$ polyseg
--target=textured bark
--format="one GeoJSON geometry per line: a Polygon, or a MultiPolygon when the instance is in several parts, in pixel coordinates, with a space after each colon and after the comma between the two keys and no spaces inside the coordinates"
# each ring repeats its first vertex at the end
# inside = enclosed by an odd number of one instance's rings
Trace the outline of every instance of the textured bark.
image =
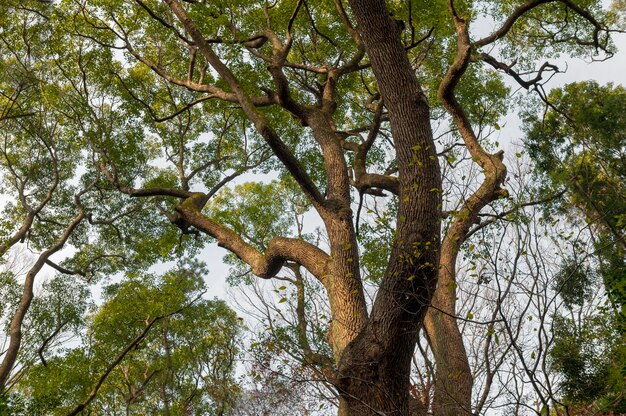
{"type": "Polygon", "coordinates": [[[432,306],[427,313],[424,324],[429,343],[434,355],[436,366],[436,371],[433,404],[433,414],[440,416],[472,415],[471,403],[473,379],[462,337],[455,317],[456,291],[455,276],[456,250],[452,251],[444,244],[440,261],[439,284],[432,301],[432,306]]]}
{"type": "Polygon", "coordinates": [[[340,415],[409,415],[409,372],[419,330],[435,286],[439,246],[441,178],[430,125],[429,107],[400,40],[398,26],[389,15],[384,2],[379,0],[351,0],[350,4],[357,20],[359,32],[364,42],[383,99],[388,110],[398,162],[399,204],[397,231],[386,272],[375,300],[369,321],[355,340],[348,345],[341,358],[337,384],[341,393],[340,415]]]}
{"type": "Polygon", "coordinates": [[[336,364],[340,361],[344,349],[361,331],[367,320],[366,304],[360,274],[358,246],[354,226],[350,195],[350,185],[347,166],[341,144],[341,136],[334,131],[331,119],[323,111],[309,110],[306,115],[306,122],[311,128],[313,135],[323,151],[327,181],[327,198],[323,208],[318,210],[326,228],[329,240],[331,261],[329,267],[332,272],[329,274],[327,291],[332,317],[329,338],[336,364]]]}
{"type": "Polygon", "coordinates": [[[262,278],[270,278],[276,275],[288,259],[304,266],[323,284],[327,285],[328,264],[330,260],[327,254],[318,248],[302,240],[277,237],[271,240],[265,253],[260,252],[241,238],[237,233],[201,213],[205,200],[205,195],[201,193],[196,193],[175,208],[184,221],[218,240],[218,244],[235,254],[245,262],[250,265],[253,273],[262,278]]]}

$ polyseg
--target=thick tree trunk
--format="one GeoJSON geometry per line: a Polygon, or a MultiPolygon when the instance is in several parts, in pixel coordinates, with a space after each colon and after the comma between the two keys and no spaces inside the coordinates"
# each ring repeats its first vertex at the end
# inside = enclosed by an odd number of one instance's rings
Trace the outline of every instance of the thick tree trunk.
{"type": "Polygon", "coordinates": [[[383,0],[351,0],[351,4],[376,77],[383,100],[388,110],[398,163],[400,189],[396,236],[385,275],[373,306],[369,321],[354,341],[350,343],[343,353],[339,364],[337,385],[341,394],[340,415],[410,415],[409,378],[412,358],[419,330],[436,284],[439,250],[441,178],[430,123],[429,106],[407,58],[396,22],[390,17],[383,0]]]}

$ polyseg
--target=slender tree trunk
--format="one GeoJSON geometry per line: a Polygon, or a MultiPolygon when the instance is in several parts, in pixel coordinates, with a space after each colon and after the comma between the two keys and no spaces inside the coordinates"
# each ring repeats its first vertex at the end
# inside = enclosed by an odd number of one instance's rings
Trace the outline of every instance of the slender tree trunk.
{"type": "Polygon", "coordinates": [[[432,301],[432,306],[427,313],[424,324],[430,346],[433,352],[436,365],[435,386],[433,404],[433,414],[439,416],[449,416],[472,415],[471,404],[473,380],[462,336],[456,321],[456,289],[455,276],[456,250],[452,253],[444,241],[440,263],[439,284],[432,301]]]}
{"type": "Polygon", "coordinates": [[[456,261],[461,246],[468,236],[471,225],[477,222],[479,212],[489,203],[508,194],[500,187],[506,177],[506,168],[502,161],[502,153],[490,154],[483,149],[474,131],[467,115],[455,97],[455,89],[469,64],[472,48],[466,21],[457,14],[452,2],[449,2],[449,10],[452,16],[457,34],[457,55],[447,71],[439,87],[438,94],[442,103],[452,118],[472,158],[483,169],[484,179],[480,187],[465,201],[453,220],[442,244],[439,273],[439,285],[425,323],[427,334],[436,360],[435,391],[433,409],[434,414],[438,416],[459,415],[472,415],[471,400],[473,380],[462,338],[458,327],[456,315],[456,261]]]}
{"type": "Polygon", "coordinates": [[[351,0],[350,4],[356,17],[360,33],[366,47],[381,94],[389,113],[391,127],[397,156],[400,187],[397,230],[387,269],[373,307],[369,321],[354,341],[349,344],[341,357],[337,384],[341,394],[340,415],[406,415],[410,414],[409,381],[411,362],[420,328],[436,284],[439,249],[441,176],[432,135],[429,106],[418,82],[399,37],[400,33],[397,23],[390,17],[383,0],[351,0]]]}
{"type": "Polygon", "coordinates": [[[7,387],[7,383],[17,360],[22,340],[22,326],[31,305],[34,295],[34,288],[35,278],[52,255],[62,249],[72,232],[85,217],[85,213],[81,206],[78,214],[70,222],[64,231],[54,244],[47,250],[40,254],[37,260],[28,272],[25,278],[22,295],[19,303],[10,323],[9,332],[9,345],[6,351],[4,358],[0,364],[0,392],[4,391],[7,387]]]}

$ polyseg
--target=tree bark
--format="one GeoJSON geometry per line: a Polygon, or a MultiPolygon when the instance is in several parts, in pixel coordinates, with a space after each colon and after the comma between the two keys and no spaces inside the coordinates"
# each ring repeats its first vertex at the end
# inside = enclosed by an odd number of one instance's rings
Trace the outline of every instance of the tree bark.
{"type": "Polygon", "coordinates": [[[472,415],[471,403],[473,379],[462,337],[458,327],[456,316],[456,262],[461,246],[466,239],[471,225],[478,221],[478,214],[487,204],[508,194],[501,187],[506,177],[507,170],[502,161],[502,153],[490,154],[483,149],[472,127],[467,115],[455,97],[455,89],[469,64],[472,47],[469,36],[467,22],[457,14],[451,1],[449,7],[457,34],[457,54],[440,85],[438,92],[439,98],[455,124],[472,158],[483,169],[484,179],[480,187],[465,201],[453,220],[442,244],[439,272],[439,286],[433,298],[433,307],[429,311],[425,320],[427,335],[436,361],[435,391],[433,403],[433,411],[436,416],[472,415]]]}
{"type": "Polygon", "coordinates": [[[397,23],[390,17],[383,0],[351,0],[350,4],[357,20],[359,32],[364,42],[383,99],[388,110],[398,163],[399,191],[399,205],[396,234],[387,269],[374,303],[369,321],[354,341],[348,345],[341,358],[337,383],[341,396],[339,415],[408,415],[410,411],[409,380],[411,361],[419,330],[436,284],[439,252],[441,176],[431,129],[429,106],[401,43],[397,23]]]}
{"type": "Polygon", "coordinates": [[[433,404],[433,414],[439,416],[451,416],[472,415],[471,399],[472,395],[473,379],[461,333],[458,326],[455,315],[456,294],[455,271],[456,255],[442,249],[442,255],[440,267],[439,284],[432,301],[432,306],[427,313],[424,324],[429,343],[434,355],[436,368],[433,404]]]}

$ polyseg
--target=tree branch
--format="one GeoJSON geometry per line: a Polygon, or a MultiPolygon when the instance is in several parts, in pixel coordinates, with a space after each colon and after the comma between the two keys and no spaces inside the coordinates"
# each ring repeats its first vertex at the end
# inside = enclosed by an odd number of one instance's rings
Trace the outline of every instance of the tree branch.
{"type": "Polygon", "coordinates": [[[531,0],[517,7],[506,20],[500,28],[488,36],[474,42],[472,46],[478,48],[489,44],[504,37],[511,29],[516,22],[527,12],[542,4],[550,3],[558,0],[531,0]]]}
{"type": "Polygon", "coordinates": [[[160,316],[152,319],[139,335],[127,346],[107,368],[103,374],[99,378],[95,385],[86,399],[66,415],[69,416],[75,416],[82,412],[95,398],[100,388],[110,373],[122,362],[126,355],[142,341],[155,323],[165,316],[160,316]]]}
{"type": "Polygon", "coordinates": [[[266,252],[262,253],[246,242],[236,233],[227,227],[202,214],[201,210],[206,202],[206,195],[202,193],[195,193],[175,208],[185,222],[217,240],[219,245],[229,250],[250,266],[254,274],[265,279],[274,277],[280,270],[286,261],[291,261],[301,265],[305,268],[323,284],[326,285],[327,265],[330,261],[329,256],[320,249],[302,240],[282,237],[275,237],[269,242],[266,252]]]}
{"type": "Polygon", "coordinates": [[[197,45],[200,51],[209,63],[229,85],[246,116],[252,121],[260,135],[264,138],[273,151],[293,176],[312,203],[319,208],[323,207],[325,199],[304,168],[288,147],[280,138],[276,131],[271,127],[263,115],[258,112],[253,101],[243,90],[239,82],[227,66],[223,63],[183,8],[177,0],[164,0],[178,18],[197,45]]]}
{"type": "Polygon", "coordinates": [[[466,238],[468,238],[480,230],[491,224],[492,224],[498,220],[505,218],[509,215],[515,213],[520,209],[524,207],[543,204],[549,202],[562,196],[566,193],[565,189],[561,191],[538,200],[530,201],[525,202],[517,204],[510,209],[502,212],[498,214],[492,216],[488,219],[479,223],[476,227],[467,232],[466,238]]]}
{"type": "Polygon", "coordinates": [[[69,223],[63,232],[52,246],[39,255],[38,259],[28,272],[25,278],[22,295],[16,311],[12,317],[9,330],[10,334],[9,345],[3,360],[0,366],[0,392],[4,389],[9,376],[15,364],[21,344],[22,336],[22,324],[29,309],[34,295],[34,284],[36,276],[46,263],[50,256],[62,249],[71,234],[86,216],[85,212],[79,201],[78,196],[75,196],[79,212],[69,223]]]}
{"type": "Polygon", "coordinates": [[[537,75],[533,78],[529,80],[524,80],[517,72],[512,69],[515,63],[508,65],[495,59],[493,56],[483,52],[479,54],[479,58],[481,59],[496,69],[502,70],[513,78],[521,86],[527,90],[536,85],[542,81],[544,72],[549,71],[554,74],[560,72],[558,67],[545,61],[537,71],[537,75]]]}

